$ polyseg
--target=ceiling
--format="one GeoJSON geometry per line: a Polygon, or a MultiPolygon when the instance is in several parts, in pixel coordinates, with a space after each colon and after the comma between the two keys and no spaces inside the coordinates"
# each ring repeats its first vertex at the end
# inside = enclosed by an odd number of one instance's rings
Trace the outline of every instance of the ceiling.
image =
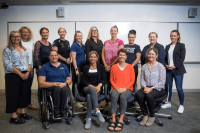
{"type": "Polygon", "coordinates": [[[186,5],[196,6],[200,6],[200,0],[0,0],[0,4],[5,3],[7,3],[9,5],[73,5],[77,4],[81,5],[86,4],[134,4],[157,5],[183,5],[188,6],[186,5]]]}

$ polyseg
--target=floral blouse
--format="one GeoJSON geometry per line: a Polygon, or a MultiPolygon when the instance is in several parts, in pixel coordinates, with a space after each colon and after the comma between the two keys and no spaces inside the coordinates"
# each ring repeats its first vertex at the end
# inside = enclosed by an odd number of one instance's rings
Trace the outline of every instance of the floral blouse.
{"type": "MultiPolygon", "coordinates": [[[[21,72],[24,71],[28,71],[29,59],[29,57],[28,50],[24,51],[23,47],[22,49],[21,47],[21,53],[20,53],[13,47],[12,46],[12,50],[7,47],[6,47],[3,52],[3,62],[5,73],[13,73],[13,69],[12,66],[13,66],[21,72]]],[[[32,64],[30,64],[31,66],[32,69],[32,64]]]]}
{"type": "Polygon", "coordinates": [[[159,62],[152,67],[147,64],[143,65],[141,74],[140,78],[140,82],[141,86],[150,86],[148,87],[152,86],[153,88],[153,86],[158,90],[164,89],[164,87],[166,80],[166,70],[164,66],[160,63],[159,62]]]}

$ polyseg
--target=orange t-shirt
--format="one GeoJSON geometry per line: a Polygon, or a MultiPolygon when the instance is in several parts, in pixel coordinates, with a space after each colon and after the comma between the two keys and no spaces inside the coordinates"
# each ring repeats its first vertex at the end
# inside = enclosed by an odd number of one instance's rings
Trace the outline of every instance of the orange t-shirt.
{"type": "Polygon", "coordinates": [[[135,74],[134,69],[132,65],[128,64],[127,65],[124,69],[125,70],[121,70],[118,65],[119,64],[116,64],[111,67],[110,76],[111,89],[120,88],[124,88],[129,89],[133,91],[134,87],[133,89],[133,85],[135,81],[135,74]]]}

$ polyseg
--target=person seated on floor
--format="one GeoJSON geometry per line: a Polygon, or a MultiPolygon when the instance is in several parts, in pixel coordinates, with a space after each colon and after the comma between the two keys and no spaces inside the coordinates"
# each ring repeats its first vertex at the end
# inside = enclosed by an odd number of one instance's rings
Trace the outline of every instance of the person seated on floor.
{"type": "Polygon", "coordinates": [[[105,76],[105,69],[103,65],[97,63],[98,61],[99,56],[96,51],[92,51],[88,54],[90,65],[88,65],[84,66],[83,71],[82,85],[84,85],[84,93],[87,94],[85,95],[90,94],[90,99],[87,99],[87,110],[85,127],[83,128],[87,129],[91,128],[91,116],[92,108],[94,108],[96,112],[96,114],[100,123],[104,123],[105,121],[105,120],[98,107],[98,97],[99,93],[101,90],[102,85],[105,85],[106,81],[105,76]]]}
{"type": "Polygon", "coordinates": [[[47,63],[42,66],[39,72],[38,83],[39,81],[39,87],[42,88],[49,88],[50,92],[51,90],[53,94],[52,93],[54,108],[54,116],[55,118],[59,118],[60,116],[65,117],[67,116],[66,111],[66,105],[67,97],[70,92],[70,89],[68,85],[72,84],[71,83],[71,77],[67,66],[66,65],[59,62],[58,61],[58,55],[57,51],[53,50],[52,49],[49,53],[49,56],[50,62],[47,63]]]}
{"type": "Polygon", "coordinates": [[[111,89],[111,105],[112,121],[108,126],[108,130],[113,131],[122,131],[123,127],[123,122],[124,114],[126,110],[127,106],[127,99],[132,95],[133,91],[133,85],[135,81],[135,75],[134,68],[129,64],[124,61],[127,59],[128,51],[127,53],[126,49],[123,48],[118,51],[118,53],[119,63],[116,64],[111,67],[110,77],[111,89]],[[120,107],[119,106],[120,117],[118,123],[116,123],[116,115],[118,99],[119,99],[120,105],[119,103],[120,107]]]}
{"type": "Polygon", "coordinates": [[[148,51],[148,61],[147,63],[143,65],[141,73],[140,80],[141,86],[142,88],[136,92],[136,98],[141,109],[143,114],[143,119],[140,123],[141,127],[142,126],[146,125],[148,127],[153,125],[155,118],[154,113],[155,115],[154,109],[155,111],[155,104],[154,99],[160,97],[161,97],[166,94],[165,93],[164,87],[166,80],[166,70],[164,66],[160,63],[157,61],[158,55],[158,50],[155,48],[150,48],[148,51]],[[149,113],[148,112],[146,106],[145,102],[146,100],[149,112],[149,113]],[[150,115],[149,116],[148,118],[148,114],[150,115]]]}

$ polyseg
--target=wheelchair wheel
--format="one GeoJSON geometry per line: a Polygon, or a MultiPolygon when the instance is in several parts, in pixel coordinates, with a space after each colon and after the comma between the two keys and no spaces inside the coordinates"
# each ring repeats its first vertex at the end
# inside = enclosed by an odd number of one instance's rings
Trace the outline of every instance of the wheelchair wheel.
{"type": "Polygon", "coordinates": [[[74,108],[74,105],[72,95],[70,91],[67,98],[67,112],[68,116],[67,114],[68,118],[74,118],[75,116],[73,112],[74,108]]]}
{"type": "Polygon", "coordinates": [[[42,89],[42,96],[41,107],[41,111],[42,121],[45,122],[47,121],[47,116],[48,114],[47,111],[48,113],[47,109],[48,111],[47,103],[46,90],[44,89],[42,89]]]}

